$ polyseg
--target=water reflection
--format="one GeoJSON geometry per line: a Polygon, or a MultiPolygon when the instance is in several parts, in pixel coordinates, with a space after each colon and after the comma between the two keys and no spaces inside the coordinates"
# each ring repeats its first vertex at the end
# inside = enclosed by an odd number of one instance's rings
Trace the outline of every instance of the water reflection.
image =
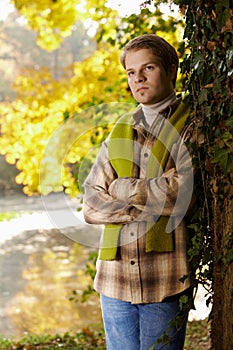
{"type": "Polygon", "coordinates": [[[81,296],[82,292],[88,284],[92,283],[89,276],[85,275],[85,266],[91,249],[84,247],[66,237],[57,229],[50,230],[35,230],[21,234],[21,235],[4,243],[1,247],[1,255],[0,259],[1,267],[1,314],[3,315],[0,327],[0,333],[6,336],[10,335],[21,336],[26,332],[39,334],[46,333],[54,334],[67,332],[74,332],[90,325],[98,327],[101,319],[98,296],[93,296],[85,303],[70,301],[73,289],[77,291],[77,295],[81,296]]]}

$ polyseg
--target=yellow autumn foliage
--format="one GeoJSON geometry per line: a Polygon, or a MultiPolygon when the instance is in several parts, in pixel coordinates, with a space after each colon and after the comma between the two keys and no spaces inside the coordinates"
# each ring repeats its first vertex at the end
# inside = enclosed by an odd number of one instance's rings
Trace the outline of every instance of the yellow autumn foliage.
{"type": "Polygon", "coordinates": [[[78,17],[77,5],[80,3],[76,0],[29,0],[14,0],[12,1],[19,12],[27,21],[29,27],[34,30],[38,32],[37,44],[46,50],[51,51],[58,48],[65,37],[69,36],[72,32],[72,28],[78,17]]]}
{"type": "Polygon", "coordinates": [[[58,48],[64,39],[70,35],[77,20],[84,22],[85,21],[92,22],[94,27],[98,30],[102,30],[107,33],[108,37],[110,35],[116,36],[116,28],[115,30],[116,21],[120,21],[117,11],[107,6],[107,1],[105,0],[96,1],[82,0],[12,0],[12,2],[20,13],[25,19],[29,28],[37,32],[37,44],[42,48],[49,51],[52,51],[58,48]]]}
{"type": "MultiPolygon", "coordinates": [[[[108,127],[103,125],[104,119],[109,118],[110,107],[116,102],[124,102],[131,98],[127,91],[127,83],[124,77],[123,71],[119,63],[119,52],[113,47],[105,44],[105,46],[96,51],[92,56],[82,62],[76,62],[69,70],[68,78],[65,73],[57,82],[46,67],[38,71],[28,70],[21,76],[16,79],[15,88],[17,92],[17,98],[12,102],[0,103],[1,128],[2,136],[0,140],[0,152],[5,155],[8,163],[15,164],[20,171],[16,179],[17,183],[24,185],[23,189],[26,195],[31,195],[40,193],[47,194],[53,191],[60,191],[64,190],[73,197],[79,193],[78,179],[73,176],[73,171],[78,171],[77,167],[96,145],[102,141],[108,131],[108,127]]],[[[120,116],[114,112],[114,119],[120,116]]]]}
{"type": "MultiPolygon", "coordinates": [[[[72,197],[82,192],[82,184],[98,151],[98,147],[109,132],[114,122],[119,116],[135,107],[134,101],[127,89],[127,80],[119,61],[120,52],[118,48],[109,44],[117,41],[122,33],[117,32],[116,25],[120,25],[121,19],[116,11],[109,7],[106,0],[95,1],[75,0],[12,0],[20,14],[26,19],[29,27],[38,33],[37,44],[49,51],[57,49],[65,37],[71,34],[73,26],[77,20],[87,23],[97,32],[98,48],[91,56],[81,62],[76,62],[64,70],[64,74],[56,79],[48,68],[42,66],[39,70],[26,68],[16,80],[14,86],[17,96],[13,102],[0,102],[0,123],[1,127],[0,152],[10,164],[15,164],[19,171],[16,182],[23,185],[23,192],[28,195],[47,194],[53,191],[64,191],[72,197]]],[[[124,34],[126,38],[131,35],[131,26],[133,31],[153,30],[157,25],[158,30],[164,30],[166,38],[171,34],[176,42],[176,30],[169,33],[170,22],[165,25],[164,21],[156,22],[152,16],[148,18],[144,12],[145,18],[136,18],[127,24],[128,32],[124,34]],[[142,27],[138,28],[137,22],[142,27]]],[[[122,22],[122,31],[126,23],[122,22]]]]}

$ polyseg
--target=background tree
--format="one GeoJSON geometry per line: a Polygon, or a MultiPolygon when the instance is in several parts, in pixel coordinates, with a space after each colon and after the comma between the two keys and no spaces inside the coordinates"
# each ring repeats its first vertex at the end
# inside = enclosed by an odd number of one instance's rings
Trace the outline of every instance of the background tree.
{"type": "Polygon", "coordinates": [[[0,70],[2,76],[0,86],[0,100],[8,99],[13,100],[16,96],[15,92],[12,86],[17,76],[22,75],[22,69],[32,69],[37,71],[42,67],[50,68],[52,76],[58,79],[60,75],[64,74],[64,69],[70,65],[77,61],[79,62],[90,56],[96,50],[96,43],[95,39],[87,35],[87,31],[82,22],[78,21],[73,25],[71,35],[65,38],[58,49],[51,51],[47,51],[36,44],[37,33],[26,27],[25,26],[25,22],[17,11],[15,11],[9,15],[5,21],[0,22],[0,42],[1,46],[0,63],[1,61],[0,70]]]}
{"type": "Polygon", "coordinates": [[[67,0],[59,1],[55,0],[51,1],[45,0],[12,0],[15,6],[21,15],[23,15],[26,20],[29,27],[34,30],[38,33],[37,40],[38,45],[44,48],[49,51],[54,50],[58,48],[65,37],[70,36],[72,32],[72,28],[77,19],[78,12],[76,8],[77,0],[73,0],[65,1],[67,0]]]}

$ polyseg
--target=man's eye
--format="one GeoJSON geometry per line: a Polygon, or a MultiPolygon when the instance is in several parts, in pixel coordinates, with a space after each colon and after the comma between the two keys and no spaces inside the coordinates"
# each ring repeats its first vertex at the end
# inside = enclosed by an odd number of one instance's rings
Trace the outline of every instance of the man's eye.
{"type": "Polygon", "coordinates": [[[151,65],[147,65],[149,66],[146,66],[145,70],[148,71],[154,70],[152,69],[155,68],[151,65]]]}
{"type": "Polygon", "coordinates": [[[129,77],[133,76],[134,74],[134,72],[132,71],[130,71],[127,73],[129,77]]]}

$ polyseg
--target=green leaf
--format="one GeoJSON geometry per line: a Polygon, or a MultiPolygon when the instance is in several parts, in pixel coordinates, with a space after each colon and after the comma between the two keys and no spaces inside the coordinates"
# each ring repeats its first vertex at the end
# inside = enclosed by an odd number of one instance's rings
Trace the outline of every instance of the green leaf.
{"type": "Polygon", "coordinates": [[[233,168],[233,152],[225,149],[217,149],[213,158],[211,159],[211,163],[217,164],[218,163],[220,164],[226,176],[233,168]]]}
{"type": "Polygon", "coordinates": [[[233,116],[231,116],[231,117],[227,119],[226,123],[226,127],[227,126],[233,129],[233,116]]]}
{"type": "Polygon", "coordinates": [[[231,144],[233,140],[233,138],[232,134],[228,131],[227,131],[223,133],[222,138],[225,143],[228,147],[231,147],[231,144]]]}

